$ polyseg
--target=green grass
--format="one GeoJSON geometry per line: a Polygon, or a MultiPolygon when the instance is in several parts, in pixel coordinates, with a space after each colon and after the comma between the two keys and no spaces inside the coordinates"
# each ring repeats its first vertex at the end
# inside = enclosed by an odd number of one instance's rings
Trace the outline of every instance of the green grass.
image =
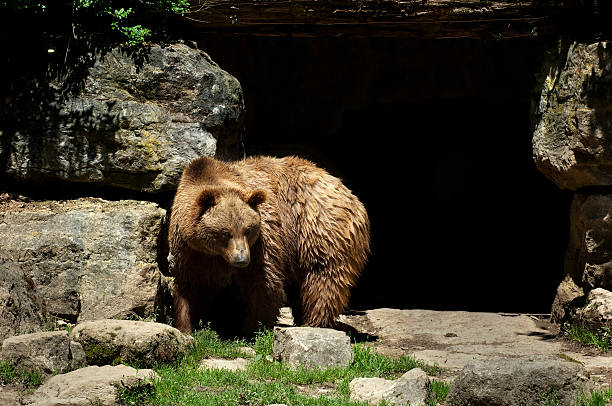
{"type": "Polygon", "coordinates": [[[603,351],[609,350],[612,345],[612,328],[608,326],[601,327],[599,330],[594,331],[583,325],[567,324],[563,326],[562,331],[563,335],[569,339],[583,344],[596,346],[603,351]]]}
{"type": "Polygon", "coordinates": [[[588,395],[583,391],[577,398],[576,406],[606,406],[608,400],[612,400],[612,387],[601,391],[593,391],[588,395]]]}
{"type": "MultiPolygon", "coordinates": [[[[118,389],[119,400],[126,405],[264,405],[278,403],[298,405],[365,406],[361,403],[349,400],[349,383],[355,377],[379,377],[392,379],[415,367],[421,368],[431,375],[440,374],[440,368],[428,366],[408,356],[393,358],[379,353],[374,349],[363,344],[354,344],[355,359],[349,367],[320,369],[291,368],[287,365],[272,360],[273,333],[268,330],[260,330],[252,342],[222,340],[210,328],[195,332],[196,342],[191,352],[178,362],[155,368],[161,379],[148,386],[131,390],[123,388],[118,389]],[[257,352],[246,371],[208,370],[199,370],[199,363],[202,358],[211,356],[225,358],[245,357],[240,348],[248,345],[257,352]],[[325,388],[325,393],[317,394],[317,388],[325,388]]],[[[432,386],[438,400],[442,400],[448,392],[448,384],[433,379],[432,386]]]]}
{"type": "Polygon", "coordinates": [[[23,370],[14,368],[12,364],[6,361],[0,361],[0,384],[20,383],[28,387],[34,387],[39,386],[42,382],[42,374],[36,370],[23,370]]]}

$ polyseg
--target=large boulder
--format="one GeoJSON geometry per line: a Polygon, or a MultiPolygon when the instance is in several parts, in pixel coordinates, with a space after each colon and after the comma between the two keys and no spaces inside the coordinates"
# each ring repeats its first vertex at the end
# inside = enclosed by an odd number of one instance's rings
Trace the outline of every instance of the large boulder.
{"type": "Polygon", "coordinates": [[[22,270],[15,262],[3,259],[0,257],[0,341],[10,336],[35,332],[44,330],[46,322],[46,310],[44,302],[41,298],[31,277],[22,270]]]}
{"type": "Polygon", "coordinates": [[[57,373],[65,373],[71,370],[86,366],[85,354],[81,345],[75,342],[71,342],[67,331],[61,331],[56,331],[40,332],[10,337],[3,341],[0,351],[0,359],[13,365],[16,369],[25,370],[35,370],[45,375],[51,375],[57,373]]]}
{"type": "Polygon", "coordinates": [[[152,380],[160,378],[152,369],[141,369],[137,370],[131,367],[123,365],[111,366],[107,365],[102,367],[96,366],[85,367],[68,373],[52,377],[25,399],[25,404],[41,406],[62,406],[66,405],[77,406],[89,406],[93,405],[108,406],[117,406],[121,404],[117,397],[117,389],[139,387],[144,389],[151,386],[152,380]]]}
{"type": "Polygon", "coordinates": [[[477,361],[467,364],[453,383],[446,399],[447,404],[455,406],[485,405],[492,406],[512,406],[546,404],[565,405],[573,405],[577,395],[587,384],[586,371],[578,362],[570,362],[559,357],[534,355],[515,358],[493,358],[489,360],[477,361]]]}
{"type": "MultiPolygon", "coordinates": [[[[21,118],[17,128],[0,128],[0,163],[6,163],[0,170],[17,179],[38,181],[48,179],[109,185],[151,192],[172,189],[177,185],[182,169],[191,159],[203,155],[224,158],[238,158],[240,151],[240,141],[244,111],[243,95],[239,82],[213,62],[207,54],[182,44],[165,46],[152,46],[145,55],[128,52],[119,48],[97,57],[84,82],[82,90],[62,99],[57,95],[58,101],[44,107],[44,118],[21,118]]],[[[53,83],[51,89],[58,92],[65,84],[53,83]]]]}
{"type": "Polygon", "coordinates": [[[566,47],[561,46],[553,51],[545,64],[546,73],[541,86],[541,94],[536,113],[539,118],[533,137],[533,153],[537,168],[561,188],[575,190],[590,186],[612,185],[612,123],[609,106],[612,95],[612,43],[604,41],[588,44],[575,42],[566,47]]]}
{"type": "Polygon", "coordinates": [[[169,362],[176,361],[190,348],[194,341],[193,337],[182,333],[178,330],[165,324],[150,322],[127,320],[96,320],[78,324],[71,332],[71,339],[81,344],[85,352],[88,364],[104,365],[125,362],[134,362],[143,367],[153,366],[156,362],[169,362]]]}
{"type": "Polygon", "coordinates": [[[100,199],[84,198],[70,201],[14,202],[0,203],[0,256],[19,263],[22,270],[35,284],[40,295],[46,302],[48,313],[74,321],[130,316],[151,317],[159,300],[161,276],[157,260],[158,239],[165,211],[153,203],[138,201],[105,201],[100,199]]]}

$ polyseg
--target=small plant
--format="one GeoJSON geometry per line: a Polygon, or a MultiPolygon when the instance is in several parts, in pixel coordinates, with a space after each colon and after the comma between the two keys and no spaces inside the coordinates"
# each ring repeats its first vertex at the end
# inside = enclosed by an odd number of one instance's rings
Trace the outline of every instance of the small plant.
{"type": "Polygon", "coordinates": [[[141,44],[151,36],[152,30],[137,22],[145,20],[153,12],[162,12],[176,14],[184,14],[190,11],[190,3],[186,0],[133,0],[127,3],[132,7],[125,7],[126,3],[118,0],[77,0],[67,1],[45,0],[0,0],[0,13],[3,10],[18,11],[22,13],[28,13],[32,15],[53,17],[49,10],[56,9],[61,9],[72,14],[72,21],[73,29],[88,30],[92,26],[120,34],[128,45],[141,44]]]}
{"type": "Polygon", "coordinates": [[[192,360],[198,361],[203,358],[208,357],[231,358],[235,358],[243,355],[242,347],[246,347],[247,343],[243,340],[237,340],[229,341],[221,339],[214,331],[207,327],[196,331],[193,335],[195,342],[194,346],[191,352],[187,357],[192,360]]]}
{"type": "Polygon", "coordinates": [[[540,394],[540,401],[538,405],[541,406],[558,406],[562,403],[562,398],[558,392],[558,391],[553,389],[544,393],[540,394]]]}
{"type": "Polygon", "coordinates": [[[154,390],[153,386],[150,382],[142,381],[135,385],[126,386],[122,383],[117,386],[116,398],[118,403],[122,405],[148,405],[153,397],[154,395],[154,390]]]}
{"type": "Polygon", "coordinates": [[[435,406],[435,405],[444,401],[450,390],[450,386],[446,382],[440,381],[434,379],[432,382],[432,390],[434,394],[434,398],[431,402],[431,406],[435,406]]]}
{"type": "Polygon", "coordinates": [[[436,366],[430,366],[409,356],[404,355],[399,358],[395,359],[383,354],[379,354],[376,349],[359,343],[353,345],[354,351],[354,359],[352,367],[356,371],[363,376],[395,377],[402,373],[414,368],[420,368],[430,375],[440,375],[441,369],[436,366]]]}
{"type": "Polygon", "coordinates": [[[273,351],[273,346],[274,340],[273,331],[261,327],[255,334],[254,342],[253,343],[253,347],[257,354],[261,354],[263,356],[271,355],[273,351]]]}
{"type": "Polygon", "coordinates": [[[9,361],[0,361],[0,383],[5,383],[5,384],[18,382],[30,388],[39,386],[42,382],[42,373],[37,370],[28,370],[16,369],[9,361]]]}
{"type": "Polygon", "coordinates": [[[612,400],[612,386],[606,389],[601,391],[591,391],[589,395],[586,394],[584,390],[578,395],[575,406],[606,406],[609,400],[612,400]]]}
{"type": "Polygon", "coordinates": [[[562,331],[563,335],[571,340],[584,344],[597,346],[601,351],[607,351],[612,346],[612,328],[609,326],[604,326],[594,331],[584,325],[571,324],[567,323],[563,326],[562,331]]]}

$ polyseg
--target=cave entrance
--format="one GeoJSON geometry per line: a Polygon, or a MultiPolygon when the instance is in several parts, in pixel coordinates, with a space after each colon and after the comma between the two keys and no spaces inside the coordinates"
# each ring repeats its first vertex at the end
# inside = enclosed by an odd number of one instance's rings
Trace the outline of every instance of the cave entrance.
{"type": "Polygon", "coordinates": [[[353,292],[351,308],[388,307],[507,312],[548,313],[563,272],[563,260],[568,238],[570,193],[559,190],[536,169],[531,152],[532,127],[530,114],[536,75],[544,50],[552,45],[543,40],[423,40],[391,38],[324,37],[306,38],[216,34],[199,37],[198,42],[218,64],[238,78],[244,90],[247,115],[244,144],[247,155],[264,154],[281,156],[293,153],[310,159],[341,178],[366,205],[372,224],[372,255],[357,288],[353,292]]]}

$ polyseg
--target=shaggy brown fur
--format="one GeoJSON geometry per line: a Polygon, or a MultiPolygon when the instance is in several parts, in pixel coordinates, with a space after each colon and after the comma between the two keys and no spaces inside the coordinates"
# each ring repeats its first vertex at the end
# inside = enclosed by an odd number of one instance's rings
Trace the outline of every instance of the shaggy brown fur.
{"type": "Polygon", "coordinates": [[[227,286],[235,285],[243,302],[238,312],[241,317],[241,333],[254,332],[260,323],[268,327],[273,325],[285,299],[292,308],[296,324],[321,327],[334,327],[337,316],[347,307],[351,288],[362,270],[369,252],[369,221],[364,206],[339,180],[308,161],[295,157],[277,158],[256,156],[232,164],[203,157],[191,162],[184,170],[174,201],[170,224],[170,248],[175,264],[175,327],[184,332],[191,332],[200,318],[206,321],[215,318],[213,301],[227,286]]]}

